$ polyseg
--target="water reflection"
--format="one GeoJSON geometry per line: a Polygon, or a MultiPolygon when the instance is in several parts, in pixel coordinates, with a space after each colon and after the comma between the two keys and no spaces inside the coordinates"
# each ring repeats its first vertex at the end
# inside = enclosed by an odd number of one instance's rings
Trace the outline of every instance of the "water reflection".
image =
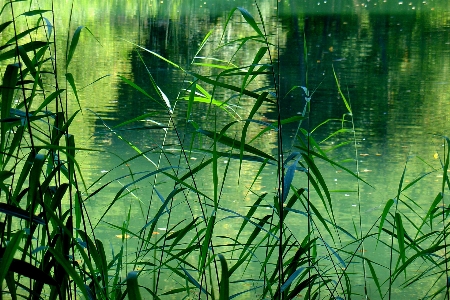
{"type": "MultiPolygon", "coordinates": [[[[371,1],[367,10],[352,2],[336,1],[331,8],[320,10],[333,3],[320,2],[320,9],[285,1],[280,3],[280,19],[275,18],[275,13],[270,4],[262,5],[268,21],[274,28],[278,27],[279,55],[276,59],[280,74],[279,88],[282,99],[282,116],[286,118],[303,112],[305,91],[299,88],[284,97],[293,86],[304,86],[315,92],[312,98],[310,118],[304,125],[312,129],[327,119],[343,117],[347,112],[337,91],[332,65],[352,108],[356,131],[357,155],[351,145],[330,152],[332,158],[343,161],[344,166],[355,170],[354,158],[358,160],[360,176],[376,188],[361,185],[361,210],[364,216],[363,230],[368,231],[380,214],[387,199],[395,196],[404,166],[408,160],[405,183],[411,182],[416,176],[440,165],[433,155],[441,152],[441,142],[431,134],[445,134],[448,130],[449,99],[445,92],[448,86],[449,47],[448,12],[434,10],[427,4],[415,3],[396,9],[401,4],[388,2],[382,10],[374,7],[385,2],[371,1]],[[419,156],[427,165],[415,158],[419,156]]],[[[188,65],[203,37],[212,26],[222,27],[226,14],[218,9],[209,17],[201,16],[197,10],[191,9],[192,17],[160,15],[141,16],[139,44],[158,53],[183,66],[188,65]]],[[[168,124],[168,118],[163,109],[126,84],[119,83],[115,105],[102,113],[113,125],[145,113],[155,112],[151,120],[168,124]]],[[[329,188],[334,191],[333,198],[336,217],[343,226],[357,221],[360,216],[356,180],[324,164],[323,169],[329,188]]],[[[185,86],[183,75],[144,51],[139,51],[156,82],[171,100],[176,99],[179,89],[185,86]]],[[[234,210],[244,212],[246,208],[241,199],[248,199],[248,183],[242,182],[240,191],[235,186],[237,174],[230,172],[228,181],[224,185],[223,198],[234,210]]],[[[131,67],[127,76],[151,92],[147,70],[134,48],[130,53],[128,61],[131,67]]],[[[123,135],[142,149],[161,143],[164,132],[139,131],[123,135]]],[[[273,196],[273,181],[270,167],[252,188],[256,193],[268,192],[273,196]]],[[[335,121],[328,123],[315,131],[314,137],[319,141],[340,127],[351,128],[350,124],[335,121]]],[[[435,186],[424,185],[412,190],[411,194],[425,205],[435,193],[435,186]]],[[[111,137],[113,150],[125,156],[133,155],[133,149],[111,137]]],[[[323,144],[325,150],[352,138],[352,134],[341,134],[323,144]]],[[[284,126],[286,149],[290,149],[297,124],[284,126]]],[[[201,189],[208,192],[210,179],[207,174],[200,173],[197,178],[201,189]]],[[[268,121],[277,119],[274,107],[267,107],[260,117],[268,121]]],[[[243,166],[241,175],[255,173],[255,165],[249,164],[243,166]]],[[[136,171],[150,167],[148,162],[141,160],[133,167],[136,171]]],[[[366,255],[375,256],[375,243],[366,245],[366,255]]],[[[232,224],[221,222],[224,232],[236,231],[232,224]]],[[[179,102],[175,113],[184,114],[184,103],[179,102]]],[[[119,209],[109,215],[120,219],[123,210],[119,209]]],[[[243,29],[234,24],[230,36],[243,29]]],[[[193,116],[203,125],[204,115],[193,116]]],[[[361,272],[360,266],[356,263],[352,266],[355,272],[361,272]]],[[[427,179],[430,184],[435,184],[433,175],[427,179]]],[[[266,145],[258,146],[272,148],[271,139],[266,145]]],[[[298,234],[302,234],[305,228],[299,225],[298,234]]],[[[181,132],[185,132],[184,124],[178,124],[181,132]]],[[[96,125],[99,133],[105,129],[96,125]]],[[[201,211],[194,211],[194,215],[200,215],[201,211]]],[[[226,99],[231,96],[218,94],[226,99]]],[[[143,189],[138,195],[146,195],[143,189]]],[[[272,80],[266,77],[266,84],[272,80]]],[[[347,113],[345,120],[351,120],[347,113]]]]}

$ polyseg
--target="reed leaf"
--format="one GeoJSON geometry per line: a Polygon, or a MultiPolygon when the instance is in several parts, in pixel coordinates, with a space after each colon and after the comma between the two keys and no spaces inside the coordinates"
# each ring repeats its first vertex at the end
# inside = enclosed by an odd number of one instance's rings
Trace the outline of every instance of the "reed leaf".
{"type": "Polygon", "coordinates": [[[47,12],[51,12],[53,10],[49,10],[35,9],[37,10],[32,10],[25,12],[22,14],[21,15],[27,16],[42,15],[42,14],[47,12]]]}
{"type": "Polygon", "coordinates": [[[66,79],[69,83],[71,87],[77,101],[80,111],[82,110],[81,107],[80,101],[78,95],[76,86],[74,78],[72,74],[70,73],[65,73],[66,79]]]}
{"type": "Polygon", "coordinates": [[[142,298],[139,290],[138,279],[138,272],[134,271],[130,271],[132,272],[129,272],[126,278],[128,297],[128,299],[133,300],[141,300],[142,298]]]}
{"type": "MultiPolygon", "coordinates": [[[[240,149],[241,148],[241,143],[239,140],[233,139],[229,137],[217,134],[208,130],[200,129],[196,131],[212,139],[216,142],[229,146],[236,149],[240,149]]],[[[261,157],[263,157],[267,159],[275,161],[275,159],[271,156],[262,151],[247,144],[245,144],[242,146],[245,151],[246,151],[261,157]]]]}
{"type": "Polygon", "coordinates": [[[220,293],[219,300],[226,300],[230,299],[229,296],[230,291],[229,284],[229,276],[232,274],[229,274],[228,269],[227,263],[225,258],[222,254],[218,254],[219,260],[220,258],[221,268],[221,274],[220,289],[220,293]]]}
{"type": "Polygon", "coordinates": [[[13,234],[11,239],[8,243],[5,250],[4,251],[0,261],[0,285],[2,285],[5,278],[10,268],[10,266],[14,258],[14,256],[16,252],[19,248],[21,240],[24,234],[24,231],[20,230],[13,234]]]}
{"type": "Polygon", "coordinates": [[[377,244],[380,239],[381,230],[383,229],[383,226],[390,209],[394,203],[394,201],[393,199],[389,199],[385,205],[383,212],[381,216],[378,233],[377,244]]]}
{"type": "MultiPolygon", "coordinates": [[[[21,45],[22,46],[24,51],[27,52],[34,51],[40,49],[40,48],[48,46],[49,44],[48,42],[40,41],[34,41],[21,45]]],[[[15,57],[17,52],[16,49],[14,49],[1,53],[0,56],[0,61],[6,60],[15,57]]]]}
{"type": "MultiPolygon", "coordinates": [[[[406,259],[405,246],[405,232],[402,221],[401,215],[397,212],[395,215],[395,223],[397,231],[397,238],[398,242],[400,259],[402,260],[402,264],[405,264],[406,259]]],[[[406,276],[406,269],[405,271],[405,278],[406,276]]]]}
{"type": "Polygon", "coordinates": [[[216,215],[212,215],[209,219],[207,223],[207,226],[204,238],[201,249],[198,268],[202,273],[205,268],[206,268],[206,261],[209,254],[209,247],[211,242],[213,231],[215,224],[216,215]]]}
{"type": "MultiPolygon", "coordinates": [[[[1,120],[8,118],[10,115],[10,111],[12,104],[13,97],[15,92],[15,87],[17,83],[18,79],[19,67],[17,64],[11,64],[6,67],[6,70],[3,78],[3,82],[1,90],[1,120]]],[[[3,153],[6,153],[5,145],[7,137],[6,136],[8,130],[10,126],[6,123],[2,122],[0,124],[0,163],[3,164],[3,153]]]]}

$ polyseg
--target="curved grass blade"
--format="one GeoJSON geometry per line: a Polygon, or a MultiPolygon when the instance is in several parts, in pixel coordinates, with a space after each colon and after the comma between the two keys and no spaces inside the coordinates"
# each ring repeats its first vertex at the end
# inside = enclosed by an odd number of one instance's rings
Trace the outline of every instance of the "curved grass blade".
{"type": "Polygon", "coordinates": [[[29,16],[40,15],[46,12],[49,12],[53,10],[30,10],[32,11],[28,11],[20,15],[29,16]]]}
{"type": "Polygon", "coordinates": [[[258,198],[250,208],[247,214],[244,218],[240,227],[239,231],[238,231],[236,239],[239,237],[242,231],[246,225],[252,217],[255,212],[260,205],[261,201],[264,199],[267,194],[268,193],[265,193],[258,197],[258,198]]]}
{"type": "MultiPolygon", "coordinates": [[[[241,169],[242,165],[242,160],[244,149],[247,131],[248,127],[249,127],[250,123],[248,120],[252,119],[254,115],[260,107],[268,95],[268,93],[264,91],[258,98],[256,102],[253,106],[245,123],[243,127],[241,136],[240,155],[239,176],[240,176],[241,169]]],[[[244,87],[245,86],[241,87],[244,88],[244,87]]]]}
{"type": "Polygon", "coordinates": [[[201,170],[210,164],[213,160],[213,158],[209,158],[211,159],[206,160],[194,168],[193,168],[187,173],[180,178],[181,181],[183,181],[189,178],[194,176],[197,172],[201,170]]]}
{"type": "Polygon", "coordinates": [[[314,274],[310,277],[308,277],[308,278],[297,285],[296,285],[292,291],[287,297],[289,299],[294,299],[302,290],[311,286],[315,283],[314,282],[319,275],[318,274],[314,274]]]}
{"type": "Polygon", "coordinates": [[[42,283],[55,286],[57,284],[55,280],[47,274],[45,273],[40,269],[33,265],[22,260],[17,259],[13,259],[11,263],[9,271],[11,271],[34,280],[42,282],[42,283]]]}
{"type": "MultiPolygon", "coordinates": [[[[18,80],[18,76],[19,68],[18,64],[9,64],[6,68],[4,75],[3,80],[1,91],[1,119],[5,119],[9,117],[16,85],[18,80]]],[[[5,153],[6,134],[9,129],[9,124],[2,122],[0,124],[0,164],[3,164],[3,153],[5,153]]]]}
{"type": "Polygon", "coordinates": [[[264,38],[264,35],[259,28],[255,20],[251,14],[245,9],[241,7],[237,7],[237,8],[241,13],[244,18],[247,22],[256,32],[260,37],[264,38]]]}
{"type": "Polygon", "coordinates": [[[87,299],[92,299],[86,288],[84,281],[80,276],[78,273],[62,255],[60,252],[50,247],[49,246],[48,250],[52,254],[54,259],[61,265],[73,281],[74,281],[78,288],[82,293],[86,300],[87,299]]]}
{"type": "MultiPolygon", "coordinates": [[[[217,134],[217,133],[202,129],[198,129],[197,132],[198,132],[218,142],[236,149],[240,149],[241,147],[241,142],[235,139],[233,139],[229,137],[217,134]],[[218,140],[216,140],[215,136],[219,136],[218,140]]],[[[243,147],[244,150],[253,154],[275,161],[275,158],[258,149],[255,148],[247,144],[244,144],[243,147]]]]}
{"type": "Polygon", "coordinates": [[[378,292],[380,296],[379,300],[380,299],[384,299],[383,298],[381,290],[381,286],[380,286],[378,278],[374,268],[370,260],[366,259],[365,261],[367,262],[373,279],[377,288],[378,292]]]}
{"type": "MultiPolygon", "coordinates": [[[[144,114],[132,119],[130,119],[115,126],[114,126],[110,128],[115,129],[123,126],[137,121],[146,120],[146,118],[154,116],[158,114],[159,113],[151,112],[153,113],[148,113],[144,114]]],[[[160,125],[161,127],[159,128],[166,128],[166,126],[160,125]]]]}
{"type": "MultiPolygon", "coordinates": [[[[27,53],[22,46],[19,46],[18,49],[19,54],[22,59],[22,62],[25,64],[29,71],[33,76],[36,74],[36,70],[35,67],[30,59],[27,54],[27,53]]],[[[42,86],[41,87],[42,89],[42,86]]]]}
{"type": "Polygon", "coordinates": [[[76,87],[74,78],[72,74],[70,73],[66,73],[66,78],[69,83],[76,98],[79,108],[80,112],[82,110],[76,87]]]}
{"type": "Polygon", "coordinates": [[[206,76],[201,75],[193,72],[186,72],[189,74],[193,76],[195,76],[194,77],[214,86],[217,86],[243,94],[251,97],[257,99],[260,95],[257,93],[244,89],[243,90],[239,87],[224,83],[217,80],[212,79],[206,76]]]}
{"type": "Polygon", "coordinates": [[[322,241],[325,245],[327,249],[329,249],[332,253],[338,260],[340,264],[341,264],[343,269],[346,269],[347,267],[347,266],[345,262],[340,256],[333,248],[334,247],[332,247],[325,242],[326,241],[322,239],[322,241]]]}
{"type": "Polygon", "coordinates": [[[15,233],[7,245],[2,257],[0,261],[0,285],[2,285],[7,273],[14,258],[14,256],[18,248],[19,248],[20,242],[24,234],[24,230],[20,230],[15,233]]]}
{"type": "Polygon", "coordinates": [[[37,202],[36,201],[38,198],[38,203],[40,203],[40,197],[38,191],[40,184],[40,177],[45,160],[45,155],[38,153],[33,160],[33,165],[30,172],[29,177],[29,185],[27,201],[27,206],[30,207],[31,212],[33,215],[37,207],[37,202]]]}
{"type": "Polygon", "coordinates": [[[128,295],[128,299],[133,300],[141,300],[142,298],[139,290],[138,279],[138,272],[134,271],[130,271],[132,272],[129,272],[126,279],[128,295]]]}
{"type": "MultiPolygon", "coordinates": [[[[255,140],[263,134],[270,130],[278,131],[278,121],[276,121],[271,124],[267,125],[265,125],[266,127],[257,134],[249,143],[253,142],[255,140]]],[[[289,124],[290,123],[300,121],[306,118],[302,116],[293,116],[295,117],[291,117],[281,120],[281,125],[289,124]]]]}
{"type": "Polygon", "coordinates": [[[336,82],[339,94],[341,97],[347,109],[350,114],[351,115],[352,115],[352,111],[350,106],[345,96],[342,92],[339,81],[337,77],[336,73],[334,69],[334,65],[332,65],[333,74],[336,82]]]}
{"type": "Polygon", "coordinates": [[[393,199],[389,199],[385,206],[383,210],[383,212],[381,216],[379,228],[378,232],[377,243],[378,245],[378,241],[380,240],[380,235],[385,221],[388,213],[390,209],[394,203],[394,201],[393,199]]]}
{"type": "Polygon", "coordinates": [[[199,265],[198,269],[203,271],[206,267],[206,262],[209,252],[209,245],[211,241],[216,217],[215,215],[212,215],[208,221],[207,228],[205,234],[204,241],[203,241],[200,254],[199,265]]]}
{"type": "Polygon", "coordinates": [[[72,37],[72,39],[68,51],[66,63],[66,69],[67,69],[72,59],[76,49],[82,29],[84,28],[96,39],[98,43],[99,41],[87,27],[83,26],[79,26],[75,31],[72,37]]]}
{"type": "MultiPolygon", "coordinates": [[[[1,24],[0,25],[0,33],[8,26],[13,23],[11,22],[13,21],[8,21],[6,22],[5,22],[1,24]]],[[[5,42],[4,44],[6,44],[5,42]]]]}
{"type": "Polygon", "coordinates": [[[210,295],[211,294],[207,292],[190,274],[186,269],[181,266],[180,267],[183,271],[185,275],[187,280],[196,286],[202,292],[206,295],[210,295]]]}
{"type": "Polygon", "coordinates": [[[194,60],[196,58],[206,44],[209,38],[214,31],[214,29],[211,29],[205,36],[200,44],[200,45],[197,51],[194,56],[194,60]]]}
{"type": "Polygon", "coordinates": [[[141,232],[147,228],[149,226],[151,226],[148,235],[147,240],[151,240],[150,239],[154,230],[156,226],[157,222],[165,210],[166,210],[169,215],[171,213],[170,212],[167,208],[167,206],[172,199],[179,193],[185,190],[184,188],[175,188],[175,189],[171,191],[171,192],[161,206],[153,219],[144,225],[142,229],[138,232],[141,232]]]}
{"type": "Polygon", "coordinates": [[[432,246],[419,252],[418,252],[412,256],[404,263],[397,269],[395,271],[392,276],[393,280],[394,281],[402,272],[406,271],[406,268],[415,260],[420,257],[427,257],[427,256],[435,254],[437,252],[442,249],[448,248],[448,245],[432,245],[432,246]]]}
{"type": "MultiPolygon", "coordinates": [[[[37,114],[45,107],[55,99],[63,92],[66,90],[62,89],[54,92],[47,96],[44,101],[43,101],[39,107],[34,113],[35,114],[37,114]]],[[[78,101],[78,98],[77,99],[78,101]]]]}
{"type": "MultiPolygon", "coordinates": [[[[24,51],[28,52],[33,51],[48,45],[48,43],[47,42],[39,41],[34,41],[21,45],[23,47],[24,51]]],[[[8,59],[15,57],[17,52],[16,49],[13,49],[0,54],[0,61],[8,59]]]]}
{"type": "MultiPolygon", "coordinates": [[[[405,264],[406,259],[405,248],[405,234],[404,227],[403,227],[401,215],[397,212],[395,215],[395,222],[397,229],[397,237],[399,249],[399,259],[403,260],[402,261],[402,264],[405,264]]],[[[405,279],[406,277],[406,268],[405,270],[405,279]]]]}
{"type": "Polygon", "coordinates": [[[120,197],[125,190],[126,190],[132,185],[136,184],[136,183],[156,174],[160,173],[164,173],[165,170],[173,169],[173,167],[165,167],[149,173],[126,185],[122,187],[108,206],[107,208],[102,215],[93,228],[95,229],[116,202],[120,197]]]}
{"type": "Polygon", "coordinates": [[[218,254],[221,264],[221,274],[220,289],[220,293],[219,300],[228,300],[229,298],[229,278],[231,274],[229,274],[228,269],[227,263],[225,258],[222,254],[218,254]]]}
{"type": "Polygon", "coordinates": [[[39,217],[34,215],[27,211],[18,207],[4,203],[0,203],[0,212],[4,213],[8,215],[20,218],[24,220],[30,220],[30,215],[32,215],[32,221],[38,224],[44,225],[46,224],[44,220],[43,219],[39,217]]]}
{"type": "MultiPolygon", "coordinates": [[[[9,189],[3,182],[7,179],[14,175],[14,173],[9,171],[0,171],[0,189],[4,191],[5,193],[9,193],[10,191],[9,189]]],[[[0,208],[1,206],[2,202],[1,204],[0,202],[0,208]]]]}
{"type": "Polygon", "coordinates": [[[281,287],[281,293],[283,293],[292,283],[303,270],[305,270],[305,267],[301,267],[295,271],[285,282],[281,287]]]}
{"type": "Polygon", "coordinates": [[[297,170],[298,160],[300,159],[296,159],[287,170],[285,175],[283,178],[284,182],[283,180],[282,199],[282,203],[285,203],[286,200],[290,189],[291,184],[293,180],[295,173],[296,168],[297,170]]]}

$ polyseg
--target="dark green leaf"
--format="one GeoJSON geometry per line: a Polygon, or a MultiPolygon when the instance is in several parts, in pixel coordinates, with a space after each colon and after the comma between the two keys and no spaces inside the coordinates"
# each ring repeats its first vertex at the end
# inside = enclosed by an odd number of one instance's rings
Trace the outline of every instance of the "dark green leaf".
{"type": "MultiPolygon", "coordinates": [[[[48,45],[48,43],[47,42],[39,41],[33,41],[23,45],[22,46],[26,52],[33,51],[48,45]]],[[[0,61],[12,58],[16,56],[17,52],[17,50],[15,49],[13,49],[0,54],[0,61]]]]}
{"type": "Polygon", "coordinates": [[[46,12],[50,12],[52,10],[30,10],[32,11],[28,11],[22,14],[22,15],[27,16],[28,16],[40,15],[46,12]]]}
{"type": "Polygon", "coordinates": [[[229,300],[229,278],[231,274],[229,274],[228,269],[227,263],[224,256],[222,254],[218,254],[221,264],[221,274],[220,289],[220,293],[219,300],[229,300]]]}
{"type": "MultiPolygon", "coordinates": [[[[205,135],[214,140],[214,139],[218,137],[218,140],[214,142],[218,142],[236,149],[240,149],[241,145],[241,142],[235,139],[226,136],[220,135],[210,131],[201,129],[196,130],[205,135]]],[[[271,156],[262,151],[251,146],[245,143],[243,147],[245,151],[246,151],[259,156],[262,157],[275,161],[275,159],[271,156]]]]}
{"type": "Polygon", "coordinates": [[[139,290],[138,279],[138,274],[136,271],[133,271],[129,272],[126,279],[128,295],[128,299],[133,300],[141,300],[142,298],[139,290]]]}

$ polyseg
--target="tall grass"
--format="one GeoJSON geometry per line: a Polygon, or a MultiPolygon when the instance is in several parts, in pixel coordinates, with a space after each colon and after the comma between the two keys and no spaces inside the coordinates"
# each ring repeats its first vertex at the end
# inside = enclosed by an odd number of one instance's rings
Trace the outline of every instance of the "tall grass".
{"type": "MultiPolygon", "coordinates": [[[[257,19],[245,9],[239,7],[230,12],[212,53],[203,54],[215,33],[213,29],[207,34],[189,66],[181,66],[144,47],[135,45],[140,56],[151,55],[166,62],[185,76],[186,87],[180,91],[176,99],[170,99],[153,78],[147,66],[150,91],[121,76],[124,82],[158,105],[167,117],[167,123],[131,129],[144,130],[161,137],[150,150],[144,150],[123,135],[121,130],[150,117],[147,113],[112,127],[104,120],[105,128],[130,147],[136,155],[123,158],[118,168],[136,160],[145,170],[134,171],[96,187],[101,178],[86,187],[76,159],[78,151],[91,151],[77,147],[69,129],[78,112],[68,115],[67,101],[78,101],[76,82],[69,69],[83,26],[68,34],[64,67],[57,56],[53,10],[33,10],[17,15],[16,8],[21,3],[6,3],[0,14],[10,14],[10,20],[0,25],[1,34],[11,32],[11,39],[1,45],[0,62],[7,64],[2,81],[0,161],[1,169],[1,242],[0,281],[3,295],[13,298],[74,299],[80,296],[86,299],[229,299],[233,298],[288,299],[299,297],[310,299],[395,298],[397,288],[407,289],[419,285],[414,291],[424,298],[449,299],[448,239],[450,206],[445,202],[445,193],[450,188],[448,176],[450,139],[442,137],[446,146],[440,168],[431,171],[443,173],[439,193],[430,199],[430,207],[422,207],[407,193],[431,172],[406,183],[407,164],[399,181],[397,194],[390,198],[375,223],[365,225],[362,211],[351,229],[338,218],[324,170],[328,167],[339,168],[354,178],[356,189],[366,182],[359,177],[358,166],[346,167],[330,158],[329,152],[315,136],[316,128],[309,128],[309,111],[313,109],[314,95],[307,86],[292,87],[303,91],[303,98],[297,100],[304,108],[299,116],[286,117],[281,113],[282,98],[279,88],[280,75],[276,65],[277,48],[260,13],[257,19]],[[122,225],[108,219],[108,213],[125,197],[141,187],[146,186],[145,197],[140,196],[139,219],[131,206],[122,225]],[[93,225],[84,205],[127,176],[132,179],[119,189],[93,225]],[[99,223],[106,223],[121,236],[120,250],[116,253],[95,235],[99,223]],[[243,21],[247,35],[236,39],[226,37],[227,26],[237,20],[243,21]],[[374,259],[364,252],[365,243],[371,243],[388,255],[386,259],[374,259]],[[297,128],[291,148],[283,142],[283,127],[292,124],[297,128]],[[37,27],[16,31],[17,18],[30,18],[37,27]],[[269,110],[276,111],[276,118],[269,120],[261,118],[269,110]],[[255,48],[250,61],[236,60],[255,48]],[[236,49],[228,58],[221,52],[223,48],[236,49]],[[257,188],[264,181],[266,191],[257,188]],[[64,82],[59,81],[62,69],[64,82]]],[[[356,140],[351,103],[342,91],[338,75],[334,73],[338,93],[347,112],[340,120],[343,128],[330,134],[325,140],[339,134],[350,134],[349,140],[356,140]]],[[[320,126],[334,120],[325,120],[320,126]]]]}

